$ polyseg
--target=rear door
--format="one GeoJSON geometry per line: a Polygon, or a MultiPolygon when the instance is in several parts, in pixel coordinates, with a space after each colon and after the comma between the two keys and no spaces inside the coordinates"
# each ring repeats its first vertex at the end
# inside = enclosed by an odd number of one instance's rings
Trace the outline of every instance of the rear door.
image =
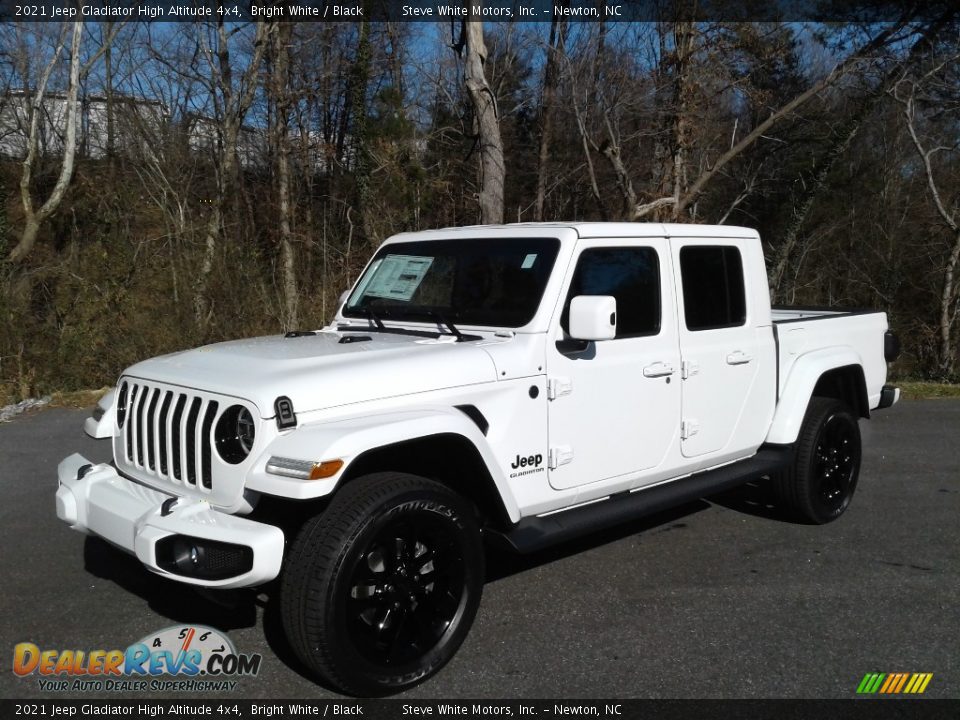
{"type": "Polygon", "coordinates": [[[747,252],[751,251],[745,239],[674,238],[671,242],[676,273],[679,314],[679,333],[682,358],[680,372],[682,387],[681,446],[683,457],[692,458],[715,453],[720,461],[752,452],[760,442],[756,429],[769,414],[769,388],[757,382],[759,367],[769,370],[776,359],[766,356],[769,349],[754,324],[754,313],[744,271],[747,252]]]}
{"type": "Polygon", "coordinates": [[[659,466],[676,442],[680,408],[679,351],[669,247],[665,238],[645,238],[633,241],[594,239],[580,240],[573,259],[572,271],[566,281],[561,317],[555,318],[547,351],[550,444],[548,464],[549,482],[556,490],[602,481],[659,466]],[[617,336],[612,340],[584,343],[568,339],[570,301],[578,295],[613,295],[617,302],[617,336]]]}

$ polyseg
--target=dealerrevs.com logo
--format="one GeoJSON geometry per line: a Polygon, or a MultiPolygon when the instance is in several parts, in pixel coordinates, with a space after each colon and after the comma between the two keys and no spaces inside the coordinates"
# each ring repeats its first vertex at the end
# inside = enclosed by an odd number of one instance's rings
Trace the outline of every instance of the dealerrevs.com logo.
{"type": "Polygon", "coordinates": [[[151,634],[122,650],[43,649],[30,642],[19,643],[14,647],[13,673],[24,678],[36,675],[40,690],[80,692],[199,691],[233,691],[239,683],[234,678],[258,675],[262,658],[261,654],[240,654],[226,635],[215,629],[203,626],[173,626],[151,634]]]}

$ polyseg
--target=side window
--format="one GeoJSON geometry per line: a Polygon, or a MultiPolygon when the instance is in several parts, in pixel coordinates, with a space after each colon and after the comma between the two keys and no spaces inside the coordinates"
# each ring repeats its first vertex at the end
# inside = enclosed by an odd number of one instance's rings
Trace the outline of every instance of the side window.
{"type": "Polygon", "coordinates": [[[729,246],[686,246],[680,249],[680,268],[683,293],[686,328],[693,331],[742,326],[746,319],[746,307],[742,259],[738,248],[729,246]]]}
{"type": "Polygon", "coordinates": [[[617,299],[617,339],[659,334],[661,320],[659,259],[655,249],[647,247],[631,247],[627,248],[594,248],[583,251],[579,257],[561,317],[561,324],[565,332],[569,332],[569,308],[572,298],[581,295],[610,295],[617,299]]]}

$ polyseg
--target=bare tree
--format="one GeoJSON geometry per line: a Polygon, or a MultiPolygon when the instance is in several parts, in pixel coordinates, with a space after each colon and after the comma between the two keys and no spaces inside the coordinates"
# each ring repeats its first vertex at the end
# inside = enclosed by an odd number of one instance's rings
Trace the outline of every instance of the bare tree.
{"type": "Polygon", "coordinates": [[[279,22],[272,25],[272,68],[270,86],[274,104],[273,123],[273,136],[276,164],[279,223],[279,237],[282,273],[282,283],[284,303],[283,323],[284,329],[295,329],[298,322],[298,290],[296,272],[296,261],[292,233],[291,221],[293,210],[291,199],[291,171],[290,166],[291,150],[289,121],[291,109],[290,84],[290,45],[292,41],[293,23],[279,22]]]}
{"type": "Polygon", "coordinates": [[[893,87],[892,94],[901,104],[908,134],[922,165],[929,197],[944,228],[950,238],[943,263],[937,327],[939,340],[938,371],[943,379],[952,379],[956,366],[953,331],[960,313],[960,280],[957,276],[960,263],[960,193],[955,193],[955,197],[945,199],[946,192],[945,181],[939,178],[934,162],[937,153],[957,152],[957,142],[950,145],[939,144],[921,137],[920,125],[921,121],[917,111],[918,96],[928,84],[943,82],[942,74],[946,68],[956,68],[960,60],[960,52],[955,52],[917,79],[904,78],[893,87]]]}
{"type": "Polygon", "coordinates": [[[464,83],[473,107],[476,138],[478,147],[480,188],[479,195],[480,221],[485,224],[504,222],[504,191],[505,179],[504,148],[500,131],[498,110],[495,96],[486,78],[484,68],[487,58],[487,50],[484,42],[482,21],[479,13],[481,3],[467,1],[468,15],[462,24],[462,46],[465,50],[464,83]]]}
{"type": "Polygon", "coordinates": [[[47,199],[37,208],[30,188],[37,159],[42,120],[46,109],[47,87],[54,69],[65,48],[67,24],[62,27],[51,59],[44,69],[33,95],[29,111],[29,128],[27,136],[27,153],[22,165],[20,192],[24,215],[24,226],[18,242],[6,257],[10,263],[20,263],[28,257],[34,247],[42,224],[58,209],[72,180],[77,150],[77,136],[79,117],[78,97],[80,84],[103,54],[108,50],[116,34],[123,27],[123,23],[113,25],[104,36],[101,46],[85,63],[81,63],[81,47],[85,22],[79,20],[72,23],[69,75],[65,103],[65,112],[60,170],[57,180],[47,199]]]}
{"type": "Polygon", "coordinates": [[[216,46],[210,48],[203,34],[201,47],[208,68],[212,76],[208,84],[217,114],[215,161],[217,172],[217,194],[205,228],[204,252],[194,285],[195,300],[194,311],[197,326],[203,330],[210,320],[210,311],[206,292],[223,226],[226,204],[231,203],[236,211],[240,207],[235,192],[238,186],[239,161],[238,156],[238,141],[248,111],[254,99],[258,85],[257,76],[266,47],[267,23],[257,22],[251,55],[238,80],[234,77],[230,38],[236,33],[236,29],[229,29],[221,17],[217,22],[215,30],[216,46]]]}
{"type": "Polygon", "coordinates": [[[567,21],[564,17],[554,14],[551,23],[544,74],[540,115],[540,133],[537,174],[537,184],[534,215],[535,221],[543,221],[544,215],[548,170],[557,92],[560,77],[561,61],[565,46],[567,30],[567,21]]]}
{"type": "Polygon", "coordinates": [[[708,135],[702,104],[696,101],[696,88],[701,92],[710,82],[722,84],[721,77],[731,71],[724,63],[735,60],[735,48],[715,46],[716,37],[724,28],[720,24],[711,29],[684,20],[669,24],[670,41],[661,40],[661,65],[670,69],[666,76],[670,91],[650,100],[669,103],[657,109],[666,114],[657,156],[659,166],[653,195],[643,200],[625,153],[626,142],[621,139],[620,125],[628,119],[620,113],[633,106],[609,92],[597,92],[597,108],[587,103],[587,110],[594,112],[602,141],[589,137],[587,144],[597,149],[607,162],[625,206],[623,216],[634,221],[654,217],[677,220],[687,217],[708,186],[724,174],[725,169],[778,125],[791,118],[809,102],[850,74],[882,49],[911,37],[917,30],[908,16],[898,22],[886,24],[819,78],[769,112],[741,134],[727,130],[725,136],[732,139],[724,149],[714,151],[711,146],[724,138],[723,134],[708,135]],[[695,145],[699,142],[699,157],[694,157],[695,145]],[[695,128],[701,137],[694,136],[695,128]]]}
{"type": "Polygon", "coordinates": [[[74,22],[71,42],[69,82],[66,98],[66,111],[61,169],[57,180],[48,198],[37,209],[31,191],[31,184],[34,166],[38,153],[38,141],[48,82],[66,43],[66,24],[62,30],[52,57],[42,74],[31,103],[29,133],[27,143],[27,154],[22,164],[20,192],[24,213],[24,226],[19,240],[6,259],[13,264],[23,261],[33,249],[42,223],[58,208],[69,185],[73,174],[77,142],[78,98],[80,71],[80,56],[83,20],[74,22]]]}

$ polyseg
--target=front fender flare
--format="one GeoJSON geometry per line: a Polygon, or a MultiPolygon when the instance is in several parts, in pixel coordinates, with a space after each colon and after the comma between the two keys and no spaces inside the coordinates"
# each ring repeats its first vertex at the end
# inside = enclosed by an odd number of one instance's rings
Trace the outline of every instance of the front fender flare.
{"type": "Polygon", "coordinates": [[[255,463],[247,478],[246,487],[251,490],[293,499],[304,500],[326,496],[332,493],[355,459],[367,451],[407,441],[438,435],[460,435],[475,447],[501,497],[506,513],[512,522],[519,521],[520,513],[508,483],[499,468],[485,438],[475,423],[459,410],[446,407],[425,407],[414,409],[368,415],[302,425],[272,441],[255,463]],[[343,460],[344,465],[333,477],[323,480],[299,480],[266,473],[266,463],[273,456],[313,461],[343,460]]]}

